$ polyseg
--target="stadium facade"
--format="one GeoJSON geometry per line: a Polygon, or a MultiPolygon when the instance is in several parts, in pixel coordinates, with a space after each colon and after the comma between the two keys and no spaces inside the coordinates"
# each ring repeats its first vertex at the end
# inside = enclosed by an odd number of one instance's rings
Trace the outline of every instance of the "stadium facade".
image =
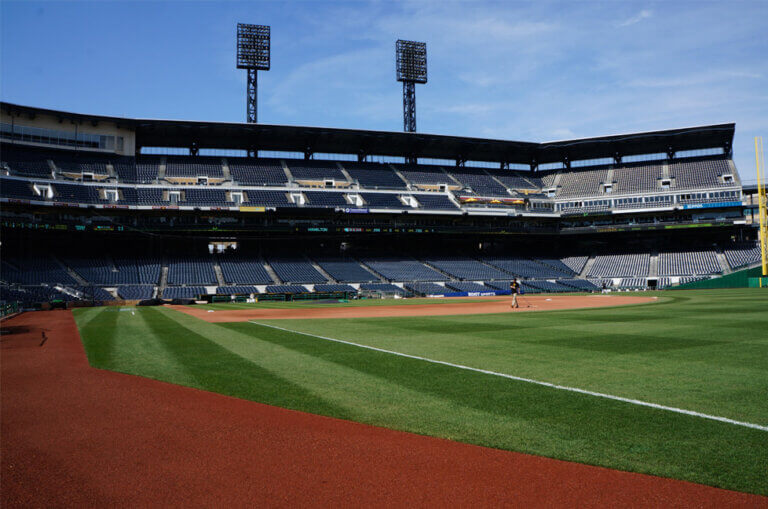
{"type": "Polygon", "coordinates": [[[759,259],[750,196],[746,195],[731,155],[734,123],[544,143],[536,143],[425,134],[256,124],[136,119],[79,114],[0,102],[0,143],[3,252],[2,297],[24,301],[140,299],[156,296],[183,298],[210,295],[365,293],[436,295],[504,292],[511,277],[523,278],[527,291],[571,291],[603,288],[661,288],[695,278],[709,277],[755,263],[759,259]]]}

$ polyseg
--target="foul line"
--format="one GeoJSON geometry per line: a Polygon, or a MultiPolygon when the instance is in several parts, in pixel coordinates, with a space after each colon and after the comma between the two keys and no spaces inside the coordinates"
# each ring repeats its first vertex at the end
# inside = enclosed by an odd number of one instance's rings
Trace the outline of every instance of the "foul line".
{"type": "Polygon", "coordinates": [[[343,340],[293,330],[253,321],[248,321],[252,324],[316,338],[380,352],[427,362],[485,374],[538,385],[560,390],[578,393],[632,404],[712,420],[768,432],[768,426],[734,420],[724,417],[711,415],[689,410],[652,403],[573,387],[559,385],[547,382],[511,375],[467,366],[384,349],[343,340]]]}

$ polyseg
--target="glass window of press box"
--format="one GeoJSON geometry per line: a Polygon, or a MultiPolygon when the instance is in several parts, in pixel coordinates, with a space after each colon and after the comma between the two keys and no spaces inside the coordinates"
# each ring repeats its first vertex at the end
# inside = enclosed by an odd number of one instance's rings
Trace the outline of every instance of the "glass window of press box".
{"type": "Polygon", "coordinates": [[[29,142],[72,147],[122,151],[124,140],[122,136],[105,135],[86,133],[77,133],[73,130],[69,131],[0,123],[0,135],[5,138],[17,141],[29,142]]]}

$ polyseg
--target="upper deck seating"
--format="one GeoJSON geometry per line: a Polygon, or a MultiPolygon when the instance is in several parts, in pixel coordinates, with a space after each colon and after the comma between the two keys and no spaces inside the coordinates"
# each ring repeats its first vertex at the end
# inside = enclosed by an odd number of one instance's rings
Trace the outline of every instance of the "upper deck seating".
{"type": "Polygon", "coordinates": [[[509,196],[507,188],[502,185],[491,177],[484,169],[478,168],[464,167],[450,169],[450,173],[466,187],[470,188],[474,194],[481,196],[496,197],[505,197],[509,196]]]}
{"type": "Polygon", "coordinates": [[[223,173],[221,159],[220,157],[188,156],[167,156],[165,177],[182,177],[191,178],[204,176],[214,178],[223,178],[223,173]]]}
{"type": "Polygon", "coordinates": [[[361,187],[369,189],[407,189],[407,185],[393,170],[389,165],[376,163],[349,163],[345,162],[343,164],[348,173],[353,179],[357,180],[361,187]]]}
{"type": "Polygon", "coordinates": [[[515,190],[515,189],[526,190],[539,190],[541,187],[541,181],[537,183],[527,177],[528,176],[516,171],[505,169],[494,169],[488,168],[485,171],[497,179],[507,188],[515,190]]]}
{"type": "Polygon", "coordinates": [[[137,158],[135,167],[136,171],[136,183],[151,183],[157,179],[162,156],[152,155],[141,155],[137,158]]]}
{"type": "Polygon", "coordinates": [[[312,160],[308,161],[294,160],[287,160],[286,164],[289,168],[293,176],[294,180],[301,180],[316,181],[333,180],[339,182],[344,182],[348,181],[335,162],[331,161],[324,161],[312,160]]]}
{"type": "Polygon", "coordinates": [[[30,149],[3,143],[0,147],[0,161],[2,165],[8,168],[12,174],[23,176],[45,178],[51,178],[53,173],[48,161],[51,155],[46,151],[30,149]]]}
{"type": "Polygon", "coordinates": [[[724,184],[719,177],[726,174],[733,174],[726,159],[707,159],[687,161],[678,161],[672,162],[669,166],[669,175],[675,179],[676,190],[715,187],[733,184],[724,184]]]}
{"type": "Polygon", "coordinates": [[[663,164],[647,162],[641,163],[618,166],[614,168],[613,178],[614,184],[613,192],[617,194],[649,192],[660,190],[659,181],[663,175],[663,164]]]}
{"type": "Polygon", "coordinates": [[[607,184],[608,168],[597,168],[593,169],[576,169],[561,172],[559,187],[557,194],[558,197],[575,197],[598,196],[603,194],[601,184],[607,184]]]}
{"type": "Polygon", "coordinates": [[[278,186],[286,185],[288,181],[287,177],[282,165],[279,160],[273,159],[237,158],[232,157],[227,159],[231,177],[235,181],[243,185],[278,186]]]}
{"type": "Polygon", "coordinates": [[[438,166],[416,165],[398,165],[399,172],[409,181],[414,184],[435,185],[444,184],[457,186],[457,183],[438,166]]]}

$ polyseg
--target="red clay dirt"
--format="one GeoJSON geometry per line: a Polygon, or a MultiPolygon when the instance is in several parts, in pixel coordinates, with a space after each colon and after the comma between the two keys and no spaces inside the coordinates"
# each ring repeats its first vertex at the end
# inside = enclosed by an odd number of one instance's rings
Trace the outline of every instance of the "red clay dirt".
{"type": "Polygon", "coordinates": [[[520,307],[515,309],[510,306],[511,298],[479,298],[470,302],[443,303],[435,304],[433,299],[422,299],[427,303],[423,304],[362,306],[358,307],[310,307],[279,309],[262,308],[230,310],[216,310],[212,312],[206,309],[193,306],[172,305],[171,308],[209,322],[231,322],[264,319],[300,319],[390,317],[435,316],[561,310],[626,305],[653,302],[657,297],[639,296],[623,296],[595,295],[593,296],[525,296],[520,299],[520,307]]]}
{"type": "Polygon", "coordinates": [[[16,333],[2,337],[1,401],[2,425],[0,501],[3,507],[92,506],[386,506],[635,506],[768,507],[768,498],[739,493],[690,483],[485,448],[282,409],[138,377],[89,368],[71,312],[65,311],[26,313],[2,324],[16,333]],[[48,340],[40,347],[42,330],[47,332],[48,340]]]}

